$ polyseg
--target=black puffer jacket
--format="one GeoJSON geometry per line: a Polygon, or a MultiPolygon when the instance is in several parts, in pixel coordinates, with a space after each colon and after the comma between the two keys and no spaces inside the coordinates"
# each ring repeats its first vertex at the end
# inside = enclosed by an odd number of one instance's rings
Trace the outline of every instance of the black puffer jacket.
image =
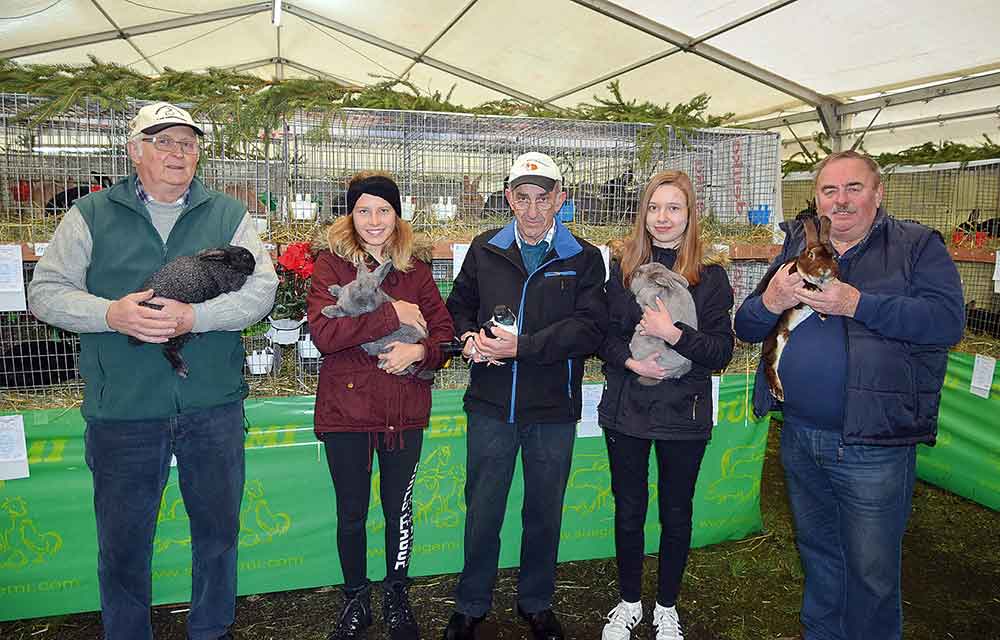
{"type": "MultiPolygon", "coordinates": [[[[699,326],[696,330],[682,323],[677,323],[684,333],[673,349],[693,362],[691,370],[681,378],[665,380],[654,386],[639,385],[637,374],[625,368],[625,361],[631,356],[628,344],[643,313],[633,294],[623,286],[620,263],[613,262],[607,287],[610,321],[607,336],[599,353],[604,362],[605,387],[598,411],[600,426],[636,437],[650,439],[703,440],[710,438],[713,419],[711,372],[725,367],[732,358],[734,343],[731,316],[733,292],[726,272],[717,259],[708,259],[702,268],[700,282],[690,289],[696,308],[699,326]]],[[[671,268],[676,258],[675,250],[654,248],[653,259],[671,268]]]]}
{"type": "Polygon", "coordinates": [[[557,221],[551,248],[538,268],[528,275],[516,243],[513,221],[504,228],[483,233],[474,239],[447,302],[447,307],[454,320],[456,336],[475,329],[492,317],[494,305],[505,304],[516,313],[518,321],[517,358],[503,366],[471,365],[470,382],[464,397],[465,410],[514,423],[565,423],[579,420],[581,414],[583,365],[587,356],[596,353],[603,339],[607,323],[607,305],[604,287],[605,269],[599,250],[575,236],[557,221]]]}

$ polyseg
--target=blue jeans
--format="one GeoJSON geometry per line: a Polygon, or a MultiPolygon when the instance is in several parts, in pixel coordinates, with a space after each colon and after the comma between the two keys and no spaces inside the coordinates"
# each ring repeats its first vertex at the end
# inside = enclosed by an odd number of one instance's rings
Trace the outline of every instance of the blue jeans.
{"type": "Polygon", "coordinates": [[[99,552],[98,573],[105,640],[153,640],[150,621],[152,548],[161,498],[169,474],[171,454],[176,454],[180,489],[190,521],[192,556],[192,586],[191,607],[187,622],[189,637],[193,640],[214,640],[224,635],[234,620],[235,608],[239,512],[245,478],[243,405],[239,402],[158,420],[114,421],[88,420],[85,436],[87,464],[92,471],[99,552]]]}
{"type": "Polygon", "coordinates": [[[555,576],[564,496],[571,465],[576,423],[544,424],[514,424],[477,414],[469,414],[467,436],[467,474],[465,496],[467,508],[464,545],[464,566],[456,591],[456,611],[467,615],[484,616],[490,610],[499,561],[500,535],[517,455],[521,451],[524,481],[520,567],[518,582],[518,602],[526,613],[535,613],[550,608],[555,586],[555,576]]]}
{"type": "Polygon", "coordinates": [[[881,446],[843,445],[838,432],[796,426],[781,429],[781,453],[800,555],[805,574],[805,587],[800,617],[806,640],[899,640],[902,636],[901,591],[900,587],[902,539],[910,512],[915,478],[915,446],[881,446]]]}

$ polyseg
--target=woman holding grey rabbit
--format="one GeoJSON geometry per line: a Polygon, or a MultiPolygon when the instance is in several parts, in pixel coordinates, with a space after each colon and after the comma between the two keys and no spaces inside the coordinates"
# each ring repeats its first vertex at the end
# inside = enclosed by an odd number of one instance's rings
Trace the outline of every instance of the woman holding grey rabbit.
{"type": "Polygon", "coordinates": [[[720,259],[703,255],[694,191],[689,177],[682,171],[664,171],[653,176],[644,189],[633,229],[611,267],[607,289],[610,318],[608,333],[600,351],[606,383],[597,413],[605,434],[615,506],[615,542],[621,602],[611,610],[601,640],[628,640],[644,615],[640,595],[644,548],[644,532],[648,503],[648,464],[650,449],[655,447],[658,470],[658,500],[661,528],[657,591],[652,623],[655,640],[681,640],[683,635],[675,606],[691,540],[693,491],[713,423],[711,372],[725,367],[733,356],[734,340],[730,315],[733,304],[733,291],[720,259]],[[687,306],[693,300],[697,323],[677,321],[679,303],[665,294],[652,298],[656,305],[641,308],[635,299],[639,277],[649,273],[651,263],[659,263],[684,278],[675,297],[684,296],[687,306]],[[663,353],[634,356],[636,343],[661,339],[663,353]],[[684,367],[671,365],[679,359],[684,367]]]}
{"type": "Polygon", "coordinates": [[[383,617],[391,640],[417,639],[420,634],[407,596],[407,575],[413,543],[412,491],[422,443],[422,431],[429,423],[432,373],[445,360],[438,346],[453,339],[453,325],[432,276],[430,246],[418,250],[411,225],[399,217],[401,208],[398,186],[386,175],[365,172],[352,177],[347,193],[348,214],[338,219],[329,228],[326,245],[318,252],[307,301],[311,338],[324,357],[319,376],[314,417],[316,436],[323,442],[335,493],[337,516],[337,546],[344,577],[345,605],[329,638],[335,640],[363,638],[372,622],[366,534],[373,457],[378,456],[380,496],[385,520],[386,579],[383,584],[383,617]],[[333,293],[356,279],[359,269],[368,271],[391,259],[392,267],[380,287],[392,299],[372,311],[349,317],[327,317],[322,310],[339,302],[333,293]],[[426,337],[415,343],[392,342],[377,356],[370,356],[361,346],[397,330],[407,324],[426,337]]]}

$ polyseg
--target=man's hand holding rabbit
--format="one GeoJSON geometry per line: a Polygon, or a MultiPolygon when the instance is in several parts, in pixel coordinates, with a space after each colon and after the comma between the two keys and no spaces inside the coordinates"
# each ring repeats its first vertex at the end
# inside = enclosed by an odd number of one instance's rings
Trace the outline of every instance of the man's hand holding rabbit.
{"type": "Polygon", "coordinates": [[[109,328],[120,333],[132,336],[144,342],[155,343],[164,343],[175,334],[179,322],[164,310],[140,305],[139,302],[149,302],[153,295],[152,289],[126,295],[119,299],[112,302],[106,314],[106,318],[109,328]]]}
{"type": "Polygon", "coordinates": [[[796,299],[811,307],[816,312],[834,315],[853,317],[856,311],[860,298],[860,293],[855,287],[837,280],[833,280],[821,290],[810,291],[804,287],[800,287],[795,290],[796,299]]]}

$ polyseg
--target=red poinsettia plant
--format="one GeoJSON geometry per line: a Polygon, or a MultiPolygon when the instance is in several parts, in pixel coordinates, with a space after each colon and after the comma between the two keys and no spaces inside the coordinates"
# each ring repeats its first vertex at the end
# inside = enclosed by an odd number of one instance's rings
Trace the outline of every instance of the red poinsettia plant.
{"type": "Polygon", "coordinates": [[[279,280],[274,306],[271,313],[272,319],[289,319],[298,320],[304,318],[306,314],[306,296],[309,292],[311,276],[314,268],[314,259],[308,242],[299,242],[287,245],[277,261],[276,270],[279,280]]]}

